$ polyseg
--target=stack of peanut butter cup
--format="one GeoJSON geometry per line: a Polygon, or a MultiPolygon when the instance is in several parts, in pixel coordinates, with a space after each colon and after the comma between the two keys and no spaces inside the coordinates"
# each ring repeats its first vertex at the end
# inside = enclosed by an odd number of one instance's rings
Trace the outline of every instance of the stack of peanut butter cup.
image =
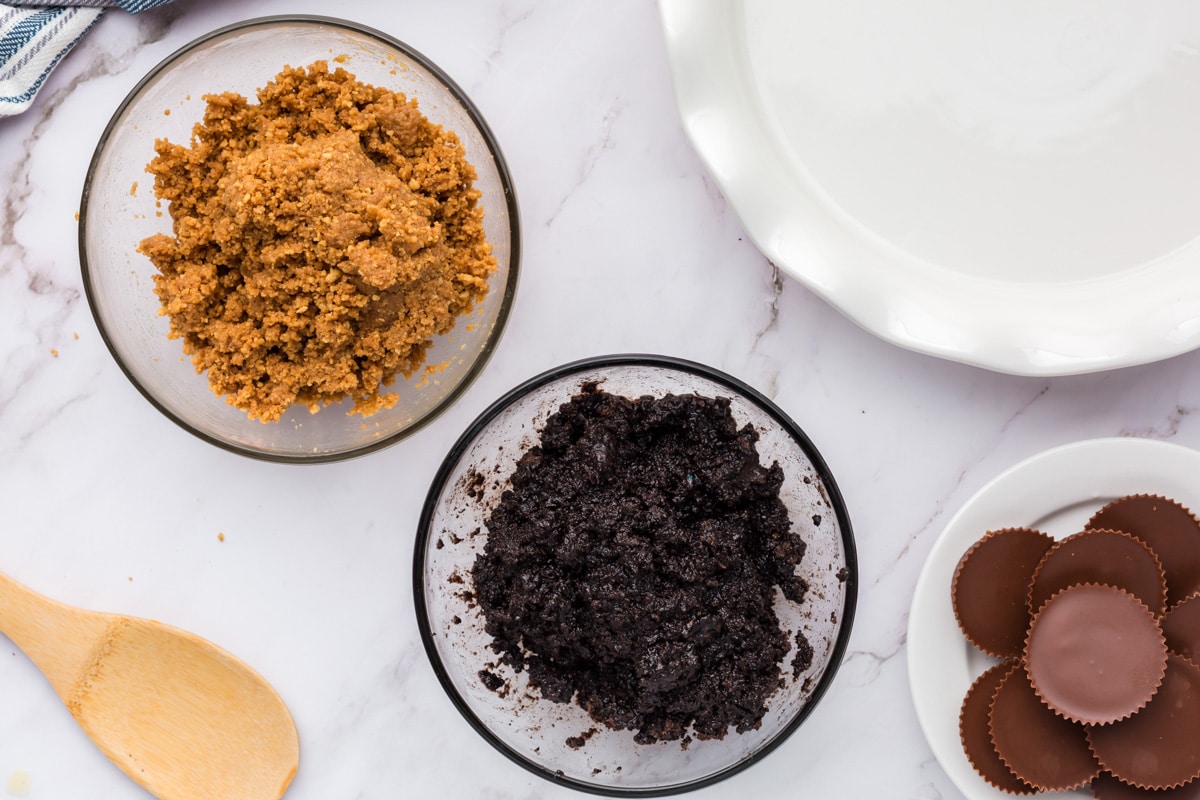
{"type": "Polygon", "coordinates": [[[989,531],[960,558],[952,584],[953,611],[966,638],[981,651],[999,661],[974,681],[961,706],[959,728],[965,753],[980,775],[999,790],[1018,795],[1086,787],[1100,800],[1132,798],[1200,798],[1200,524],[1188,508],[1160,495],[1129,495],[1109,503],[1092,516],[1082,531],[1058,541],[1045,533],[1024,527],[989,531]]]}

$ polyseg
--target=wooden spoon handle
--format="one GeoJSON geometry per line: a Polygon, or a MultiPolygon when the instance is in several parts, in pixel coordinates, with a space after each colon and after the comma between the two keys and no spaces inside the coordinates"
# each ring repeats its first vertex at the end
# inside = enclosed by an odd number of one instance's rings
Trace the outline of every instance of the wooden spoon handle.
{"type": "Polygon", "coordinates": [[[46,676],[62,700],[69,705],[74,690],[98,661],[108,638],[110,626],[116,623],[118,617],[72,607],[43,596],[0,573],[0,630],[20,648],[46,676]]]}

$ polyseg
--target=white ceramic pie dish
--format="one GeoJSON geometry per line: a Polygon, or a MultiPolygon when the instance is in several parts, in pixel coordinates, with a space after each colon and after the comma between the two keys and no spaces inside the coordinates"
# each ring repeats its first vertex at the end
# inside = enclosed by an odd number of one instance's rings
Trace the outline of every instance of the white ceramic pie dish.
{"type": "Polygon", "coordinates": [[[1096,371],[1162,359],[1200,346],[1200,142],[1200,106],[1193,102],[1200,72],[1200,5],[1097,2],[962,4],[941,0],[896,4],[792,0],[659,0],[679,109],[685,130],[758,247],[771,261],[875,335],[912,350],[1009,373],[1055,375],[1096,371]]]}

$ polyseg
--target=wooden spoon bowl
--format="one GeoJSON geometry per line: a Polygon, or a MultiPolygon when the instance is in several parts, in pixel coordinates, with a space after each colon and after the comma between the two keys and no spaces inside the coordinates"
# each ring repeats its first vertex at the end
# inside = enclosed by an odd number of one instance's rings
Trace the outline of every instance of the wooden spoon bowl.
{"type": "Polygon", "coordinates": [[[37,665],[88,736],[118,767],[161,800],[209,800],[235,797],[244,800],[278,800],[285,792],[298,769],[299,745],[294,723],[282,699],[262,677],[225,651],[198,636],[155,621],[79,609],[53,601],[0,574],[0,629],[37,665]]]}

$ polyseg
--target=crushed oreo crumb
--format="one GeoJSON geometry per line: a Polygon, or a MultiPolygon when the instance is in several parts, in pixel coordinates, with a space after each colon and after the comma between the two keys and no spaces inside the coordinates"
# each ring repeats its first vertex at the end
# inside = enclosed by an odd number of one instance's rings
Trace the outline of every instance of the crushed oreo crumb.
{"type": "Polygon", "coordinates": [[[728,399],[688,395],[628,399],[587,386],[547,420],[541,440],[521,457],[507,489],[488,518],[486,546],[473,565],[474,585],[494,651],[513,669],[528,671],[530,685],[552,702],[576,702],[605,727],[634,730],[637,742],[724,737],[731,728],[741,733],[759,727],[769,698],[782,684],[781,662],[791,647],[774,612],[774,586],[793,602],[803,602],[808,586],[795,572],[806,543],[794,533],[779,494],[784,475],[778,464],[762,467],[756,449],[758,434],[750,424],[737,428],[728,399]]]}

